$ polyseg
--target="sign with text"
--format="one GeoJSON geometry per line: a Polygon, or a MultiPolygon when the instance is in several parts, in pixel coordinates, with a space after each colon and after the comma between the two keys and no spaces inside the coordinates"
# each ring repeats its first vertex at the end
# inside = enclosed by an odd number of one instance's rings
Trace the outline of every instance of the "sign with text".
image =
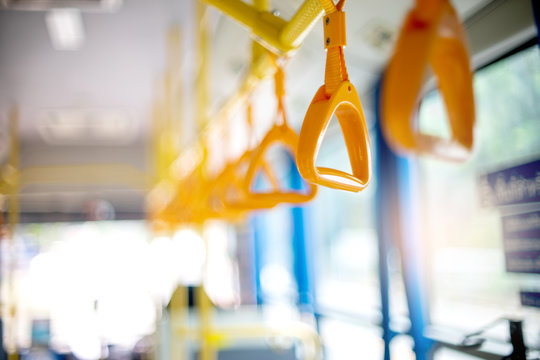
{"type": "Polygon", "coordinates": [[[535,161],[502,170],[484,175],[480,177],[480,195],[482,206],[498,206],[520,204],[535,202],[540,202],[540,160],[535,161]]]}
{"type": "Polygon", "coordinates": [[[508,272],[531,273],[540,273],[540,211],[502,217],[503,237],[505,256],[506,269],[508,272]]]}
{"type": "Polygon", "coordinates": [[[522,306],[538,307],[540,308],[540,292],[522,291],[520,293],[520,298],[522,306]]]}

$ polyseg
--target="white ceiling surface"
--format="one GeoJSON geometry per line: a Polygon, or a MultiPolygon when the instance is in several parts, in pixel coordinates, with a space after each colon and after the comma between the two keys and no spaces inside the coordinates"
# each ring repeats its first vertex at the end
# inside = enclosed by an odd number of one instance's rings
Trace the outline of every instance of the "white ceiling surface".
{"type": "MultiPolygon", "coordinates": [[[[0,11],[0,108],[4,123],[9,105],[16,103],[20,108],[21,167],[44,165],[99,163],[115,163],[132,165],[144,171],[147,159],[144,145],[149,133],[151,112],[156,90],[162,76],[166,54],[167,29],[170,24],[185,22],[191,11],[191,1],[168,1],[126,0],[121,8],[115,13],[86,12],[82,14],[85,37],[82,47],[75,51],[54,51],[46,26],[46,12],[0,11]],[[93,116],[120,114],[130,127],[112,139],[101,139],[89,133],[94,125],[90,124],[64,145],[49,145],[38,132],[51,112],[69,110],[92,112],[93,116]]],[[[115,184],[87,185],[62,184],[58,186],[35,185],[22,189],[22,211],[84,212],[84,203],[95,198],[103,198],[112,202],[119,211],[141,211],[143,202],[142,194],[135,194],[129,189],[121,193],[115,184]]]]}
{"type": "MultiPolygon", "coordinates": [[[[166,31],[171,23],[180,23],[184,37],[184,82],[188,84],[193,80],[194,59],[193,42],[193,2],[186,0],[124,0],[122,7],[116,13],[82,13],[85,36],[84,45],[77,51],[58,51],[53,49],[47,31],[44,12],[0,11],[0,114],[6,114],[8,106],[13,103],[19,104],[21,113],[22,165],[89,163],[128,163],[143,169],[146,163],[145,142],[149,137],[152,105],[166,61],[166,31]],[[133,140],[119,145],[82,138],[74,143],[61,145],[46,144],[38,130],[51,109],[86,109],[98,114],[114,110],[126,117],[136,130],[133,140]]],[[[369,92],[390,54],[391,42],[376,43],[381,30],[396,34],[406,10],[413,4],[411,0],[350,0],[346,3],[348,42],[345,54],[350,76],[362,98],[369,92]]],[[[216,107],[230,95],[239,84],[250,59],[250,39],[245,29],[212,9],[211,92],[212,106],[216,107]]],[[[317,24],[289,63],[287,85],[290,122],[298,128],[314,93],[323,82],[325,57],[321,24],[317,24]]],[[[63,188],[35,186],[23,190],[23,211],[72,211],[83,208],[84,199],[101,196],[113,202],[117,210],[129,211],[142,205],[142,195],[135,206],[132,193],[124,202],[121,191],[112,196],[111,186],[88,186],[89,191],[66,184],[63,188]]],[[[287,20],[301,4],[301,0],[275,0],[273,6],[287,20]]],[[[462,16],[467,16],[488,0],[459,0],[454,2],[462,16]]],[[[184,99],[186,117],[191,119],[193,98],[184,99]]],[[[184,89],[184,94],[193,94],[193,89],[184,89]]]]}

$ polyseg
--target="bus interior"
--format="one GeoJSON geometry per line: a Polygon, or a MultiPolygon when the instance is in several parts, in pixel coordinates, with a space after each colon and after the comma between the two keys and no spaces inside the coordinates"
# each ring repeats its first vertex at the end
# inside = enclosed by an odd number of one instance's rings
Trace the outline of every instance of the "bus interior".
{"type": "Polygon", "coordinates": [[[0,0],[0,355],[0,359],[313,360],[373,359],[396,360],[540,359],[540,52],[538,40],[539,0],[0,0]]]}

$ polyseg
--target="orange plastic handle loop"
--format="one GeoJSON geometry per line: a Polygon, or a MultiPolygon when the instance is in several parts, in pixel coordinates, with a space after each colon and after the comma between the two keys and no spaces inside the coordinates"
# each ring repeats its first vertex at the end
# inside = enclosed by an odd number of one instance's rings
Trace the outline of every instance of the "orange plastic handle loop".
{"type": "Polygon", "coordinates": [[[273,144],[282,144],[296,162],[296,152],[298,144],[298,136],[295,131],[288,126],[284,106],[285,85],[284,84],[284,71],[279,61],[275,61],[276,68],[275,77],[275,91],[277,102],[277,111],[275,124],[265,136],[259,146],[255,149],[244,180],[243,187],[245,193],[250,200],[259,203],[264,203],[272,207],[280,203],[304,203],[310,201],[316,196],[317,190],[316,186],[312,184],[308,184],[308,189],[307,193],[296,191],[298,190],[286,190],[280,189],[279,185],[270,166],[269,166],[264,157],[267,151],[273,144]],[[254,180],[257,173],[262,170],[272,184],[272,191],[253,191],[251,184],[254,180]]]}
{"type": "Polygon", "coordinates": [[[331,0],[321,0],[325,9],[326,15],[323,19],[327,56],[325,74],[325,84],[319,88],[308,109],[300,132],[298,148],[298,168],[302,176],[309,182],[337,189],[357,192],[363,190],[369,182],[371,175],[371,155],[367,127],[358,95],[354,87],[349,81],[344,58],[343,47],[345,43],[345,15],[342,9],[344,1],[340,1],[335,7],[331,0]],[[315,163],[322,141],[331,119],[335,114],[341,126],[348,152],[352,170],[352,175],[339,170],[323,167],[317,167],[315,163]]]}
{"type": "MultiPolygon", "coordinates": [[[[268,199],[255,199],[249,195],[249,190],[244,187],[243,181],[253,155],[253,151],[248,143],[248,148],[240,158],[228,165],[222,174],[223,182],[221,196],[221,201],[225,209],[229,209],[234,212],[239,211],[263,209],[268,209],[277,205],[277,203],[268,199]]],[[[252,114],[252,108],[250,98],[248,98],[247,106],[246,119],[248,127],[248,140],[254,139],[254,132],[252,114]]],[[[278,189],[278,182],[269,165],[263,160],[261,163],[261,168],[266,177],[270,182],[274,189],[278,189]]]]}
{"type": "Polygon", "coordinates": [[[231,186],[232,182],[231,177],[232,166],[230,163],[215,180],[213,185],[209,190],[206,202],[207,209],[205,215],[207,219],[213,219],[218,218],[230,221],[237,221],[242,219],[245,215],[245,211],[243,211],[248,209],[233,208],[226,205],[224,201],[224,194],[229,186],[231,186]]]}
{"type": "Polygon", "coordinates": [[[253,115],[251,99],[252,98],[248,97],[246,111],[246,121],[248,128],[248,146],[247,144],[248,150],[251,146],[251,143],[255,137],[253,125],[253,115]]]}
{"type": "MultiPolygon", "coordinates": [[[[226,206],[232,209],[239,210],[248,210],[267,209],[275,207],[278,203],[272,199],[263,199],[253,197],[245,187],[244,180],[252,158],[253,156],[253,151],[247,151],[236,163],[231,165],[229,174],[228,183],[224,190],[223,197],[223,201],[226,206]]],[[[277,189],[279,185],[275,176],[266,161],[261,161],[261,170],[270,182],[274,189],[277,189]]]]}
{"type": "Polygon", "coordinates": [[[215,207],[208,206],[211,199],[212,195],[216,188],[217,184],[216,178],[212,179],[207,176],[206,171],[206,165],[208,157],[208,149],[204,146],[204,155],[201,162],[195,171],[194,176],[191,177],[192,185],[188,189],[190,200],[188,204],[188,209],[190,209],[189,218],[191,223],[201,224],[210,219],[222,218],[224,214],[220,211],[216,211],[215,207]]]}
{"type": "Polygon", "coordinates": [[[433,155],[446,160],[463,161],[470,155],[473,145],[473,131],[475,119],[474,98],[472,83],[473,79],[463,29],[455,11],[447,0],[439,1],[438,11],[429,23],[419,20],[416,8],[408,14],[397,43],[396,48],[385,75],[382,90],[382,128],[387,141],[394,150],[403,153],[409,152],[433,155]],[[451,133],[450,139],[419,133],[416,123],[424,74],[429,65],[434,72],[446,107],[451,133]]]}
{"type": "Polygon", "coordinates": [[[353,85],[347,81],[343,81],[330,98],[326,98],[324,85],[319,88],[307,111],[300,134],[298,148],[298,168],[302,176],[309,182],[337,189],[357,192],[362,190],[368,185],[371,175],[371,153],[368,132],[358,95],[353,85]],[[352,169],[352,175],[339,170],[316,166],[315,162],[326,131],[334,113],[341,126],[352,169]]]}
{"type": "Polygon", "coordinates": [[[191,195],[194,190],[196,171],[196,168],[193,172],[181,179],[176,185],[175,197],[169,200],[165,207],[161,209],[158,215],[159,219],[166,223],[171,229],[181,224],[191,222],[193,210],[191,199],[191,195]]]}
{"type": "Polygon", "coordinates": [[[259,146],[254,150],[253,158],[247,171],[244,183],[244,188],[249,194],[249,198],[256,201],[265,202],[269,204],[274,203],[274,206],[280,203],[303,203],[311,201],[317,195],[317,187],[309,182],[307,192],[300,192],[296,190],[285,190],[274,187],[273,191],[259,192],[252,192],[251,185],[254,179],[259,170],[264,170],[264,156],[269,148],[275,144],[280,144],[284,146],[286,150],[290,153],[294,160],[296,160],[296,150],[298,146],[298,136],[294,130],[289,127],[286,123],[274,126],[266,135],[259,146]]]}

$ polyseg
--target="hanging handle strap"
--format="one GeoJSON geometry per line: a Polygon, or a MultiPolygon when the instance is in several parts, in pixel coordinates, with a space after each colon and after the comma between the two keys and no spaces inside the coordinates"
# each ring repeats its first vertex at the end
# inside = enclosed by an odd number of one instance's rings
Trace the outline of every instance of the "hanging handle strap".
{"type": "Polygon", "coordinates": [[[298,140],[298,136],[294,130],[287,125],[285,106],[285,79],[283,59],[278,59],[272,56],[272,60],[275,66],[274,80],[277,111],[274,125],[267,133],[259,145],[255,148],[244,179],[243,186],[248,200],[262,207],[273,207],[280,203],[303,203],[312,200],[316,194],[316,185],[308,184],[308,192],[306,193],[281,188],[271,165],[266,161],[265,157],[269,149],[273,146],[277,144],[284,147],[295,160],[296,158],[298,140]],[[270,190],[264,191],[253,189],[252,185],[260,172],[265,175],[271,186],[270,190]]]}
{"type": "Polygon", "coordinates": [[[248,138],[247,146],[247,150],[251,149],[253,145],[255,138],[255,134],[253,120],[253,111],[251,97],[252,96],[248,96],[246,110],[246,123],[248,130],[247,134],[248,138]]]}
{"type": "Polygon", "coordinates": [[[336,6],[332,0],[320,0],[326,14],[323,21],[325,40],[325,46],[327,53],[325,75],[325,84],[318,89],[306,113],[298,141],[297,160],[298,169],[303,178],[311,183],[344,190],[357,192],[363,190],[369,182],[371,174],[371,157],[368,132],[358,94],[353,85],[349,81],[342,48],[346,45],[345,14],[342,10],[344,5],[344,0],[340,0],[336,6]],[[316,166],[316,159],[330,121],[334,115],[340,123],[349,156],[352,171],[351,175],[340,170],[316,166]]]}
{"type": "Polygon", "coordinates": [[[327,96],[330,96],[342,82],[348,80],[348,75],[344,58],[343,47],[346,46],[346,37],[345,14],[342,10],[346,0],[340,0],[336,6],[332,0],[320,0],[325,11],[324,22],[324,34],[325,48],[327,52],[325,75],[325,92],[327,96]]]}
{"type": "Polygon", "coordinates": [[[381,127],[386,140],[393,149],[400,153],[411,153],[432,155],[442,159],[453,161],[464,161],[469,157],[473,149],[475,114],[475,107],[473,87],[473,79],[463,26],[456,12],[448,0],[416,0],[415,6],[406,17],[395,46],[394,53],[385,72],[381,96],[381,127]],[[432,135],[422,132],[418,125],[418,108],[423,95],[424,77],[427,67],[432,69],[446,109],[448,123],[451,133],[450,138],[432,135]]]}
{"type": "Polygon", "coordinates": [[[271,56],[272,62],[275,67],[274,79],[274,83],[275,95],[277,104],[277,108],[275,121],[275,125],[279,126],[283,126],[287,124],[286,114],[285,107],[285,82],[284,65],[285,67],[284,59],[271,56]]]}
{"type": "Polygon", "coordinates": [[[275,84],[275,93],[277,104],[276,124],[281,125],[286,123],[286,115],[284,102],[285,97],[284,76],[284,72],[282,66],[277,64],[276,67],[276,71],[274,76],[275,84]],[[278,123],[278,119],[281,119],[281,123],[282,124],[278,123]]]}
{"type": "Polygon", "coordinates": [[[432,20],[436,15],[442,4],[449,0],[416,0],[414,9],[416,20],[428,22],[432,20]]]}

